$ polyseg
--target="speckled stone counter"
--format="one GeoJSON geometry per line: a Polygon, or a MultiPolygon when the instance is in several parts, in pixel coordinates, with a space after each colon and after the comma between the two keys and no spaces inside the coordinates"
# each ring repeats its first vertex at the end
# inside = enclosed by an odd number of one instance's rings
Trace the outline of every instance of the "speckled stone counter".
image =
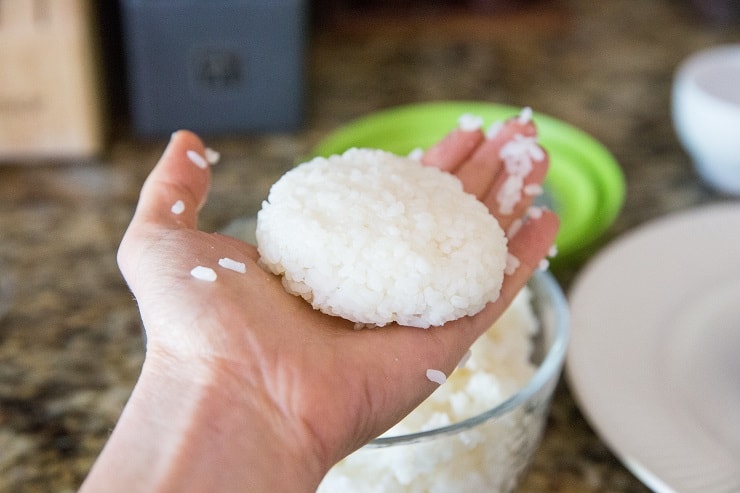
{"type": "MultiPolygon", "coordinates": [[[[297,133],[209,138],[208,144],[222,152],[209,202],[202,215],[203,229],[220,230],[236,217],[254,214],[272,182],[330,131],[349,120],[386,107],[420,101],[463,99],[527,105],[586,130],[611,149],[623,168],[629,186],[624,210],[603,242],[651,218],[708,201],[724,200],[699,182],[670,125],[669,101],[671,77],[679,61],[694,50],[718,43],[740,41],[739,26],[708,24],[682,3],[665,0],[569,1],[539,3],[537,9],[491,17],[420,19],[398,22],[348,21],[313,33],[308,68],[308,112],[305,127],[297,133]]],[[[130,218],[144,178],[164,147],[165,141],[141,141],[128,134],[123,124],[113,135],[107,155],[93,162],[0,166],[0,277],[14,292],[0,321],[0,492],[75,492],[108,436],[135,382],[144,354],[137,308],[114,263],[117,245],[130,218]]],[[[538,492],[638,492],[647,491],[596,436],[575,405],[565,382],[557,391],[544,441],[520,490],[538,492]]],[[[559,266],[555,273],[566,288],[581,265],[559,266]]]]}

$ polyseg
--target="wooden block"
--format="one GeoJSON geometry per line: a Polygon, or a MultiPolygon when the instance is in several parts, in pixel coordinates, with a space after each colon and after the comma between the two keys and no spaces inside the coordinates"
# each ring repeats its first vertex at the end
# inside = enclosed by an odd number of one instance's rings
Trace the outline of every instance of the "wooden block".
{"type": "Polygon", "coordinates": [[[0,109],[0,161],[29,158],[88,157],[101,151],[104,135],[103,122],[104,106],[96,39],[94,32],[94,12],[90,0],[0,0],[0,109]]]}

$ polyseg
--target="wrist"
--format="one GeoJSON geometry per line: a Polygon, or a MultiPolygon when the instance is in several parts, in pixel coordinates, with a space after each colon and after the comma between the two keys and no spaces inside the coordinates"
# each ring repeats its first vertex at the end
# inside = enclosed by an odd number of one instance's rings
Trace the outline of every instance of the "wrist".
{"type": "Polygon", "coordinates": [[[315,491],[325,472],[316,454],[311,454],[309,438],[297,434],[264,394],[253,389],[229,367],[218,362],[204,362],[183,361],[166,354],[149,351],[140,378],[112,436],[85,484],[95,478],[96,469],[112,468],[117,472],[112,476],[121,478],[121,488],[131,491],[132,481],[142,487],[133,490],[186,492],[191,491],[292,492],[315,491]]]}
{"type": "MultiPolygon", "coordinates": [[[[210,478],[208,483],[203,483],[203,488],[195,488],[191,491],[226,491],[213,486],[227,470],[234,473],[234,482],[243,485],[236,491],[245,492],[314,492],[326,471],[320,465],[308,436],[299,432],[263,390],[243,377],[247,369],[234,367],[219,360],[210,361],[200,370],[201,382],[201,396],[188,424],[189,434],[185,448],[202,447],[193,459],[210,463],[207,471],[203,470],[202,475],[210,478]]],[[[186,470],[177,475],[181,478],[186,470]]],[[[184,491],[181,487],[175,491],[184,491]]]]}

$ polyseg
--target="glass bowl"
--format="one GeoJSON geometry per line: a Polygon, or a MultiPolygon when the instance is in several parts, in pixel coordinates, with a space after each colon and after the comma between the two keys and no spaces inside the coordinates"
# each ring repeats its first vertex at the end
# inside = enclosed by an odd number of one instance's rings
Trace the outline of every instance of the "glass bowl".
{"type": "Polygon", "coordinates": [[[497,405],[462,421],[410,434],[380,437],[343,460],[330,471],[318,489],[318,493],[351,492],[357,493],[434,492],[477,493],[484,492],[508,492],[513,490],[526,470],[540,442],[549,411],[551,397],[561,374],[569,335],[569,314],[565,297],[555,278],[549,272],[537,272],[530,281],[531,304],[539,326],[532,338],[532,353],[533,373],[525,385],[497,405]]]}

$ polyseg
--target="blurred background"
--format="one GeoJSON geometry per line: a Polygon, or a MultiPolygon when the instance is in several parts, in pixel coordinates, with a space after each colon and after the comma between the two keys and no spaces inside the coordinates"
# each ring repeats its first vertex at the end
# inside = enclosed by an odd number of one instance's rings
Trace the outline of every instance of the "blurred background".
{"type": "MultiPolygon", "coordinates": [[[[380,0],[168,1],[0,0],[0,343],[0,491],[75,491],[107,438],[136,379],[144,355],[137,309],[115,265],[115,250],[133,211],[142,182],[160,155],[172,130],[184,127],[196,130],[222,155],[200,226],[209,231],[221,230],[238,218],[255,214],[272,183],[327,136],[353,120],[387,108],[419,102],[465,100],[529,107],[586,131],[613,153],[627,185],[621,213],[600,239],[571,260],[553,263],[553,271],[565,290],[589,256],[612,238],[650,219],[703,203],[730,200],[699,180],[670,123],[671,81],[680,62],[695,51],[719,44],[740,42],[740,5],[730,0],[613,0],[605,3],[586,0],[380,0]]],[[[563,381],[557,392],[545,438],[520,491],[575,492],[647,492],[590,428],[563,381]]]]}

